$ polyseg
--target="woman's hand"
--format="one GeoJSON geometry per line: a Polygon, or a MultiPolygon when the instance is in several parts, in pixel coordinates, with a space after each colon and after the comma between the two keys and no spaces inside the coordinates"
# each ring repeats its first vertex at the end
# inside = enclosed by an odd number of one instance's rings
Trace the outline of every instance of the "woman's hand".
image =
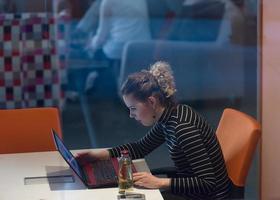
{"type": "Polygon", "coordinates": [[[105,150],[95,150],[91,151],[88,151],[75,154],[77,155],[75,156],[78,161],[81,165],[83,165],[87,163],[96,161],[97,160],[105,160],[110,158],[109,151],[105,150]]]}
{"type": "Polygon", "coordinates": [[[170,186],[170,179],[168,178],[159,178],[149,173],[145,172],[137,172],[139,173],[134,173],[133,176],[134,184],[137,186],[139,186],[152,189],[167,188],[170,186]]]}

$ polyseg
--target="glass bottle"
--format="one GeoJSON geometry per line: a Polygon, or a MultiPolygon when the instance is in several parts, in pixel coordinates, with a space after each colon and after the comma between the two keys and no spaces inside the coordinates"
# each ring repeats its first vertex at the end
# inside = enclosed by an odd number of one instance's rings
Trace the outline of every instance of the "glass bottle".
{"type": "Polygon", "coordinates": [[[123,150],[122,152],[121,150],[121,157],[119,161],[119,172],[118,176],[119,186],[119,193],[122,194],[126,193],[128,191],[132,190],[133,186],[133,182],[132,167],[132,163],[131,159],[127,150],[123,150]]]}

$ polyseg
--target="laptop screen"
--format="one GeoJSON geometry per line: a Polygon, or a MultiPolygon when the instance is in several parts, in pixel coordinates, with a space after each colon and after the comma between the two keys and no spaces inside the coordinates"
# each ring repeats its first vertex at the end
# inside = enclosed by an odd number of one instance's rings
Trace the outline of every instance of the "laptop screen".
{"type": "Polygon", "coordinates": [[[57,149],[65,160],[75,172],[81,179],[84,179],[83,172],[77,161],[70,151],[66,148],[62,141],[59,137],[55,132],[53,129],[52,131],[54,139],[57,149]]]}

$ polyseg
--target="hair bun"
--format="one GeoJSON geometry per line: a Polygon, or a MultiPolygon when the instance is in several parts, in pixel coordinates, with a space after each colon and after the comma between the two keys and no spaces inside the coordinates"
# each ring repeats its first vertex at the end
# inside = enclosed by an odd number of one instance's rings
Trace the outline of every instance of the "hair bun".
{"type": "Polygon", "coordinates": [[[172,70],[170,66],[167,62],[159,61],[152,65],[150,69],[150,73],[154,76],[158,83],[161,89],[164,93],[167,98],[172,96],[176,91],[176,89],[173,74],[172,70]]]}

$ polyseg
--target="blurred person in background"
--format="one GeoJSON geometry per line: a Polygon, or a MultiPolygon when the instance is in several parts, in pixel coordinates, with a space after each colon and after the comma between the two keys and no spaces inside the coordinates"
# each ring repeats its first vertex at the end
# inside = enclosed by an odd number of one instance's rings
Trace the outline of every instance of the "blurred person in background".
{"type": "MultiPolygon", "coordinates": [[[[123,47],[127,42],[137,40],[150,40],[151,38],[146,0],[95,0],[77,24],[77,25],[71,38],[76,39],[84,36],[83,49],[78,49],[74,47],[74,51],[81,55],[81,52],[93,61],[108,61],[110,69],[114,63],[120,63],[123,47]]],[[[92,71],[87,76],[84,90],[87,91],[92,87],[94,81],[98,73],[94,68],[97,66],[92,66],[92,71]]],[[[119,66],[114,65],[115,69],[112,69],[115,77],[117,80],[119,73],[119,66]]]]}

